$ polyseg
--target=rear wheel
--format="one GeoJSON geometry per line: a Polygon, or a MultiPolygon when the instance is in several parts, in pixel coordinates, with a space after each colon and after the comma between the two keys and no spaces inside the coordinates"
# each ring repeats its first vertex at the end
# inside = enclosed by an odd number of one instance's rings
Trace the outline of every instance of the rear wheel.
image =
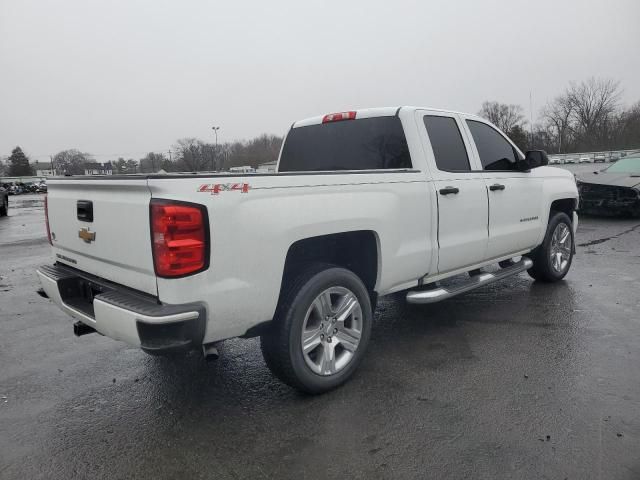
{"type": "Polygon", "coordinates": [[[371,302],[366,288],[358,276],[348,270],[328,265],[314,265],[301,274],[289,287],[282,297],[274,319],[272,328],[260,338],[264,358],[271,371],[285,383],[308,393],[317,394],[333,389],[345,382],[353,373],[361,361],[370,337],[372,318],[371,302]]]}
{"type": "Polygon", "coordinates": [[[546,282],[554,282],[563,279],[569,271],[572,262],[574,246],[574,239],[572,225],[568,215],[562,212],[555,212],[549,221],[545,237],[543,243],[532,252],[529,256],[534,263],[532,268],[528,270],[529,275],[534,279],[546,282]]]}

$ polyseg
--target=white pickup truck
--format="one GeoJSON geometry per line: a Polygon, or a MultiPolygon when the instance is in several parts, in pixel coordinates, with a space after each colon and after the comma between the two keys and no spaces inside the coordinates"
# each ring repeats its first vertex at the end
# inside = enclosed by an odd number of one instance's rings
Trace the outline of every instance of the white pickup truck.
{"type": "Polygon", "coordinates": [[[412,304],[436,302],[527,270],[538,281],[558,281],[568,273],[574,251],[578,193],[572,173],[548,166],[545,152],[532,150],[525,155],[497,128],[475,115],[412,107],[366,109],[325,115],[294,123],[285,138],[275,173],[237,175],[204,173],[196,174],[66,177],[48,180],[47,225],[55,263],[37,269],[45,295],[75,319],[75,334],[96,332],[157,354],[195,348],[214,354],[216,342],[229,338],[259,336],[266,365],[283,381],[306,392],[319,393],[343,384],[362,360],[371,334],[373,312],[378,297],[401,291],[412,304]],[[456,276],[454,287],[447,283],[456,276]]]}

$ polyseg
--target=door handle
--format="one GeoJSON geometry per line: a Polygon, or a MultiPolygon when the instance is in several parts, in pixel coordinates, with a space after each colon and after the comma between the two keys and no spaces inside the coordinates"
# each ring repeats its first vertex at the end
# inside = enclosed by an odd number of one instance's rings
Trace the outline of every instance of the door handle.
{"type": "Polygon", "coordinates": [[[489,187],[490,191],[505,190],[505,185],[499,184],[494,184],[489,187]]]}
{"type": "Polygon", "coordinates": [[[457,194],[459,193],[459,189],[455,187],[448,186],[439,190],[440,195],[457,194]]]}

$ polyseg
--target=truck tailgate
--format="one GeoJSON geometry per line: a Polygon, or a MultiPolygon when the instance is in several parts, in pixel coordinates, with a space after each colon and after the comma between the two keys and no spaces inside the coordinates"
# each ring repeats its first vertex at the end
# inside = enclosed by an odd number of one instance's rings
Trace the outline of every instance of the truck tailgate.
{"type": "Polygon", "coordinates": [[[158,295],[151,248],[149,214],[150,195],[146,178],[135,178],[121,179],[57,179],[49,181],[48,206],[48,215],[55,260],[83,271],[152,295],[158,295]]]}

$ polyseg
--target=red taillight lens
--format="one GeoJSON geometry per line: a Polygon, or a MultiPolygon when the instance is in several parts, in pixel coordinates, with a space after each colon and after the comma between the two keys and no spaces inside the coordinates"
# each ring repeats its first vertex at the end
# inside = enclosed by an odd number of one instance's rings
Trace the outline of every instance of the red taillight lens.
{"type": "Polygon", "coordinates": [[[209,258],[207,210],[204,206],[170,201],[152,201],[150,207],[152,244],[154,263],[156,275],[160,277],[180,277],[196,273],[208,268],[209,258]]]}
{"type": "Polygon", "coordinates": [[[49,243],[52,245],[52,240],[48,216],[48,197],[49,196],[45,195],[44,200],[44,208],[45,216],[46,230],[49,243]]]}
{"type": "Polygon", "coordinates": [[[325,115],[322,120],[322,123],[327,123],[348,120],[352,120],[356,118],[356,111],[350,111],[346,112],[333,113],[325,115]]]}

